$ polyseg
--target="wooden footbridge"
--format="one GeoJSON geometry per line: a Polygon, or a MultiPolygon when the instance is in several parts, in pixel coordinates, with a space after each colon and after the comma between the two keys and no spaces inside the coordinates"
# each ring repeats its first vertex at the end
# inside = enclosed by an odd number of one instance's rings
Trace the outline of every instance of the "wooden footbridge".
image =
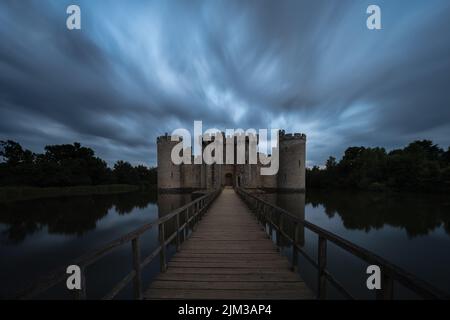
{"type": "MultiPolygon", "coordinates": [[[[327,298],[327,287],[331,285],[346,298],[356,298],[327,270],[327,243],[330,242],[370,265],[378,265],[382,273],[382,290],[377,290],[376,299],[394,299],[394,284],[398,283],[425,299],[449,299],[446,295],[402,269],[374,254],[338,236],[304,220],[262,199],[248,190],[226,188],[208,193],[162,217],[72,262],[81,268],[81,290],[74,290],[74,299],[86,299],[86,271],[91,265],[117,248],[131,243],[132,255],[132,270],[105,295],[103,299],[112,299],[129,284],[133,284],[134,298],[139,299],[299,299],[327,298]],[[299,267],[299,254],[317,269],[317,288],[314,294],[296,272],[299,267]],[[153,228],[158,228],[159,244],[147,257],[141,259],[140,236],[153,228]],[[302,229],[307,229],[318,236],[317,257],[311,257],[304,249],[300,236],[302,229]],[[148,284],[143,284],[141,273],[155,258],[159,258],[161,272],[148,284]],[[281,243],[291,251],[290,260],[278,254],[281,243]],[[168,246],[175,246],[176,252],[169,262],[167,251],[168,246]],[[276,238],[276,245],[271,241],[276,238]]],[[[68,276],[65,267],[41,279],[15,297],[21,299],[33,298],[59,283],[65,282],[68,276]]]]}
{"type": "Polygon", "coordinates": [[[233,189],[224,189],[222,193],[212,205],[190,238],[182,244],[179,251],[170,261],[166,272],[162,273],[153,281],[144,297],[150,299],[268,299],[313,299],[314,295],[297,273],[292,272],[288,260],[280,255],[275,246],[244,202],[240,199],[233,189]]]}

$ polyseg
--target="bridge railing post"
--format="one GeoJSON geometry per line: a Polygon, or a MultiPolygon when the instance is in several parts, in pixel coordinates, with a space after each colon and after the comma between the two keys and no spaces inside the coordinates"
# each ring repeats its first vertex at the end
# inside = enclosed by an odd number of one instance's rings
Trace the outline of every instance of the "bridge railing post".
{"type": "MultiPolygon", "coordinates": [[[[189,214],[190,208],[188,207],[185,212],[185,228],[184,233],[185,237],[183,238],[187,239],[189,234],[189,214]]],[[[195,212],[197,207],[197,203],[195,203],[194,207],[191,209],[195,212]]]]}
{"type": "Polygon", "coordinates": [[[276,242],[277,246],[279,251],[281,251],[281,240],[283,229],[283,225],[284,221],[283,216],[281,213],[279,213],[278,226],[276,242]]]}
{"type": "Polygon", "coordinates": [[[267,212],[267,207],[264,205],[263,205],[261,214],[262,220],[262,222],[261,222],[264,228],[264,231],[267,232],[267,216],[266,218],[267,212]]]}
{"type": "Polygon", "coordinates": [[[269,234],[271,241],[273,238],[273,223],[272,216],[273,210],[274,209],[270,208],[268,213],[269,219],[269,234]]]}
{"type": "Polygon", "coordinates": [[[327,242],[326,238],[320,235],[319,234],[318,255],[318,299],[322,299],[322,300],[326,298],[326,279],[325,270],[327,262],[327,242]]]}
{"type": "Polygon", "coordinates": [[[196,228],[197,219],[202,210],[202,204],[200,201],[199,210],[197,212],[193,212],[191,215],[192,221],[192,230],[194,231],[196,228]]]}
{"type": "Polygon", "coordinates": [[[257,221],[259,222],[261,221],[260,216],[260,203],[256,200],[255,199],[256,203],[256,208],[255,213],[257,221]]]}
{"type": "Polygon", "coordinates": [[[199,217],[202,213],[204,205],[204,203],[203,198],[202,200],[200,200],[198,208],[197,206],[197,211],[193,213],[192,226],[192,230],[195,230],[198,220],[199,217]]]}
{"type": "Polygon", "coordinates": [[[165,272],[167,268],[166,259],[166,255],[165,236],[165,227],[164,222],[159,224],[159,230],[160,250],[160,269],[163,274],[165,272]]]}
{"type": "Polygon", "coordinates": [[[139,299],[138,300],[142,299],[142,291],[141,270],[141,258],[139,241],[139,237],[137,237],[132,240],[133,263],[133,267],[135,272],[134,281],[134,293],[135,299],[139,299]]]}
{"type": "Polygon", "coordinates": [[[179,212],[176,216],[176,251],[179,251],[180,243],[180,234],[179,230],[180,226],[180,214],[179,212]]]}
{"type": "Polygon", "coordinates": [[[294,233],[292,245],[292,269],[293,271],[297,271],[298,267],[298,254],[297,245],[299,242],[299,229],[300,227],[298,223],[294,223],[294,233]]]}

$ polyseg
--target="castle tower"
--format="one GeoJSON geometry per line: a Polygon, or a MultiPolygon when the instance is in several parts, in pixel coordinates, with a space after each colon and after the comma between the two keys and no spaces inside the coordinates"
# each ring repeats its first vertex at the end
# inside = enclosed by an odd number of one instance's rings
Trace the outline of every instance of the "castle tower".
{"type": "Polygon", "coordinates": [[[161,136],[157,138],[157,162],[158,168],[157,172],[158,180],[158,189],[166,190],[173,189],[180,189],[182,180],[181,177],[181,165],[174,165],[171,159],[171,154],[172,148],[179,142],[175,141],[171,141],[171,137],[166,133],[166,136],[161,136]]]}
{"type": "Polygon", "coordinates": [[[279,169],[277,177],[277,185],[278,189],[283,190],[297,192],[301,192],[305,191],[305,173],[306,151],[306,135],[298,133],[292,134],[285,134],[284,130],[280,131],[279,144],[279,169]]]}
{"type": "Polygon", "coordinates": [[[277,189],[278,177],[277,179],[278,175],[277,174],[273,175],[262,175],[260,174],[262,166],[261,164],[258,169],[258,172],[260,179],[261,188],[264,189],[268,190],[272,190],[272,191],[277,189]]]}

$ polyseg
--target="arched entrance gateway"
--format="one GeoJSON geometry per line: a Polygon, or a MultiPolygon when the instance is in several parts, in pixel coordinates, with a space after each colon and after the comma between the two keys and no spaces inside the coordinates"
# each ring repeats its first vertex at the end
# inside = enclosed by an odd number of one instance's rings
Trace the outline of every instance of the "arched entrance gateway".
{"type": "Polygon", "coordinates": [[[231,173],[227,173],[225,176],[225,186],[233,186],[233,177],[231,173]]]}

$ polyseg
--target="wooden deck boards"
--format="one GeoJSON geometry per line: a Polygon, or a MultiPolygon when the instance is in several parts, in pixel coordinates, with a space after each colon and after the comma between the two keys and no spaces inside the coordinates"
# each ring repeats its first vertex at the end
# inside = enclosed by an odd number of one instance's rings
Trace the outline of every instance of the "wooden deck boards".
{"type": "Polygon", "coordinates": [[[279,254],[275,246],[267,237],[265,233],[247,207],[232,189],[225,189],[212,205],[190,238],[181,246],[181,250],[169,261],[167,271],[157,276],[144,295],[146,299],[296,299],[314,299],[313,295],[297,273],[292,272],[287,259],[279,254]]]}

